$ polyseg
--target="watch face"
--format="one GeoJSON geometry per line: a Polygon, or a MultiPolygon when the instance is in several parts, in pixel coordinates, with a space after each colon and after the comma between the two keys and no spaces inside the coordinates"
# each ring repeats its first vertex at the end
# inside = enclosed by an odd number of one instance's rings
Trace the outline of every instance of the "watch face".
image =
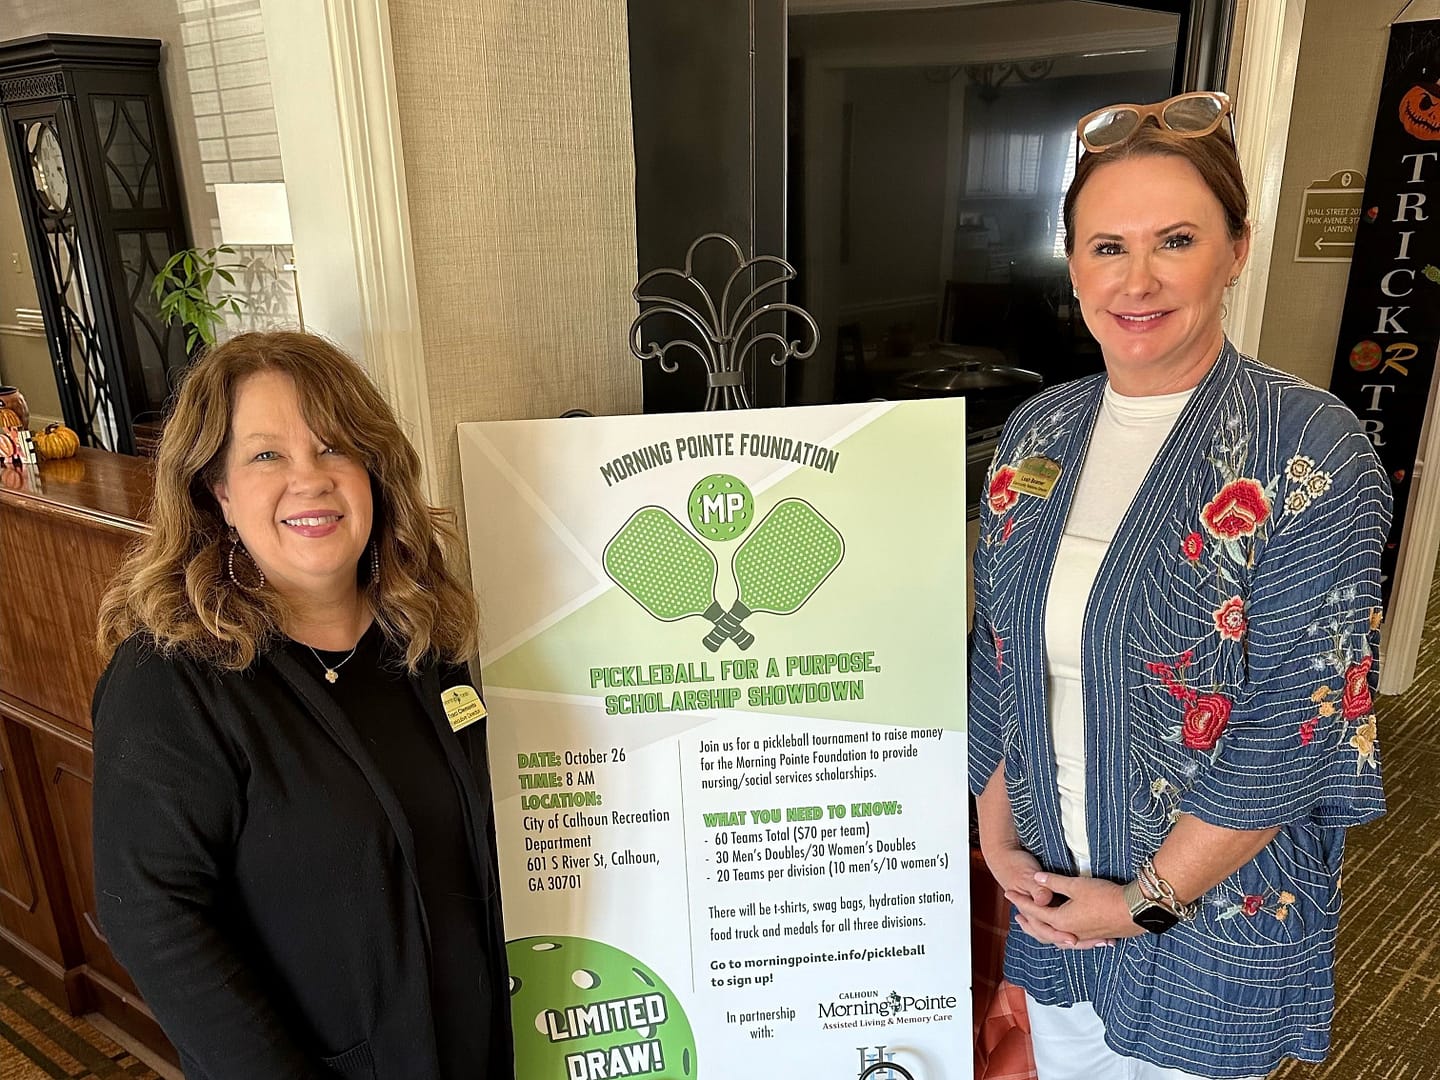
{"type": "Polygon", "coordinates": [[[1177,924],[1180,920],[1175,914],[1158,905],[1151,903],[1133,914],[1133,921],[1142,928],[1152,933],[1163,933],[1177,924]]]}
{"type": "Polygon", "coordinates": [[[69,189],[62,151],[53,127],[45,124],[32,154],[33,167],[37,190],[50,208],[56,211],[63,211],[68,207],[69,189]]]}

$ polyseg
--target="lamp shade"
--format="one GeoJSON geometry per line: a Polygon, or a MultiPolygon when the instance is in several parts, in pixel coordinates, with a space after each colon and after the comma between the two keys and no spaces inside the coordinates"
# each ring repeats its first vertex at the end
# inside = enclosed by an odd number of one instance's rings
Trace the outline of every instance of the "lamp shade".
{"type": "Polygon", "coordinates": [[[231,245],[291,245],[293,241],[288,205],[284,183],[218,183],[214,186],[223,243],[231,245]]]}

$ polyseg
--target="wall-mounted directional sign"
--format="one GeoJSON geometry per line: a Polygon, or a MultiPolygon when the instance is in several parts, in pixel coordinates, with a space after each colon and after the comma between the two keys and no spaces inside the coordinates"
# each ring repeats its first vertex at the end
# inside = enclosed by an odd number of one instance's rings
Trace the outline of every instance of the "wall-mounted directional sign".
{"type": "Polygon", "coordinates": [[[1314,182],[1303,192],[1301,216],[1294,259],[1298,262],[1349,262],[1353,253],[1356,234],[1362,211],[1365,175],[1357,170],[1341,170],[1328,179],[1314,182]]]}

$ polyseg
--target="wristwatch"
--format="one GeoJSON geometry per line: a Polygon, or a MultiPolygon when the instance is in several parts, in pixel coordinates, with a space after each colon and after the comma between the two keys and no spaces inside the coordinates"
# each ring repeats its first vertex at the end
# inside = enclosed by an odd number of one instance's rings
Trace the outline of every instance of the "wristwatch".
{"type": "Polygon", "coordinates": [[[1133,880],[1123,885],[1123,894],[1135,924],[1145,930],[1155,934],[1161,934],[1171,929],[1181,921],[1181,915],[1160,901],[1154,900],[1145,895],[1138,880],[1133,880]]]}

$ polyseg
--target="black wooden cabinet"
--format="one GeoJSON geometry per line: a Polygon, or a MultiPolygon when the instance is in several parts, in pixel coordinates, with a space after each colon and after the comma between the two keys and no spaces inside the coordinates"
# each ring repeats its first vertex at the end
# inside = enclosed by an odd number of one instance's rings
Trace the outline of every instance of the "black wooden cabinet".
{"type": "Polygon", "coordinates": [[[182,332],[159,319],[149,284],[171,253],[191,245],[173,153],[159,67],[162,43],[156,40],[47,34],[0,43],[0,112],[65,420],[87,445],[133,454],[136,446],[135,424],[159,417],[175,374],[186,362],[182,332]]]}

